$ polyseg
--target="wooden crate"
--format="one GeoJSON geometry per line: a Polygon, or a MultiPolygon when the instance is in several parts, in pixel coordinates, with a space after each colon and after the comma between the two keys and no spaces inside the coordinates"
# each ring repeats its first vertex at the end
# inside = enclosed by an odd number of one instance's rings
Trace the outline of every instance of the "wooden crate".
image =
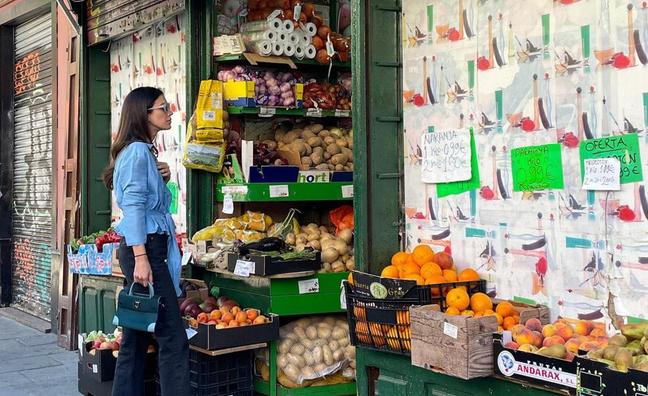
{"type": "MultiPolygon", "coordinates": [[[[411,356],[412,364],[429,370],[464,379],[490,376],[494,374],[493,359],[493,333],[497,332],[498,324],[495,316],[489,316],[474,318],[463,316],[455,316],[447,315],[440,311],[439,305],[417,306],[410,308],[412,352],[411,356]]],[[[515,303],[516,308],[520,313],[520,320],[522,324],[531,318],[537,318],[544,324],[549,323],[549,309],[544,306],[532,306],[524,304],[515,303]]]]}

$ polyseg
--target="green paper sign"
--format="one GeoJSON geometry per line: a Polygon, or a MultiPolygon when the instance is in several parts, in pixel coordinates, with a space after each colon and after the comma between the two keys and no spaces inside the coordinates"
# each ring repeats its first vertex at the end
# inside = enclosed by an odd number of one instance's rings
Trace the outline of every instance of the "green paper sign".
{"type": "Polygon", "coordinates": [[[445,183],[440,183],[436,184],[437,194],[438,198],[442,198],[451,195],[459,194],[476,189],[480,187],[479,167],[476,148],[476,145],[473,132],[471,127],[470,134],[471,132],[471,177],[469,180],[445,183]]]}
{"type": "Polygon", "coordinates": [[[560,144],[548,144],[546,145],[521,147],[516,149],[511,150],[511,157],[513,181],[513,191],[535,191],[549,189],[562,189],[564,185],[562,170],[561,149],[560,144]]]}
{"type": "Polygon", "coordinates": [[[584,174],[584,160],[595,158],[617,158],[621,164],[620,175],[620,183],[623,184],[642,181],[643,179],[638,138],[636,132],[619,136],[612,136],[604,138],[585,140],[580,143],[580,156],[581,180],[584,174]]]}
{"type": "Polygon", "coordinates": [[[171,201],[169,210],[171,214],[178,214],[178,195],[179,189],[177,183],[173,182],[169,182],[167,185],[171,193],[172,199],[171,201]]]}

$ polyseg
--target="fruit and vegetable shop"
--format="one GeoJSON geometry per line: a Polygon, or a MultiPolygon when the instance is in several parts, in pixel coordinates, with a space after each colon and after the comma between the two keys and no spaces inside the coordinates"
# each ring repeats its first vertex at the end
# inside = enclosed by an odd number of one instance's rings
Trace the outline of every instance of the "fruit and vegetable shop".
{"type": "MultiPolygon", "coordinates": [[[[550,395],[648,395],[648,206],[642,157],[648,157],[648,4],[639,0],[171,0],[145,1],[113,0],[73,4],[83,17],[78,236],[67,240],[67,266],[78,286],[79,392],[96,396],[110,393],[122,331],[112,325],[116,297],[123,286],[117,247],[120,237],[112,229],[122,214],[99,178],[117,129],[124,97],[135,87],[150,85],[162,89],[173,113],[171,130],[160,132],[155,143],[159,160],[170,164],[171,209],[182,254],[182,293],[179,304],[189,337],[192,392],[197,395],[550,395]]],[[[156,371],[156,343],[149,347],[146,394],[159,393],[156,371]]]]}

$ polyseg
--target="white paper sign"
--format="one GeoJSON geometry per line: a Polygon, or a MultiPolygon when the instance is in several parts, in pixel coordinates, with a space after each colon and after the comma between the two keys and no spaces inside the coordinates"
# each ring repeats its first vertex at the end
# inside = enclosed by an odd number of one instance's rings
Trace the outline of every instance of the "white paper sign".
{"type": "Polygon", "coordinates": [[[271,198],[279,198],[288,197],[289,195],[289,190],[287,185],[271,185],[269,188],[269,193],[271,198]]]}
{"type": "Polygon", "coordinates": [[[303,280],[298,282],[299,294],[318,293],[319,291],[319,284],[318,279],[310,279],[306,280],[303,280]]]}
{"type": "Polygon", "coordinates": [[[188,265],[191,260],[192,256],[192,252],[190,251],[185,251],[183,254],[182,258],[181,265],[184,266],[188,265]]]}
{"type": "Polygon", "coordinates": [[[231,194],[227,194],[225,195],[224,195],[222,212],[225,214],[233,214],[234,212],[234,205],[233,198],[231,194]]]}
{"type": "Polygon", "coordinates": [[[225,185],[221,187],[221,190],[223,194],[230,194],[234,195],[235,194],[246,195],[248,192],[248,187],[244,185],[225,185]]]}
{"type": "Polygon", "coordinates": [[[254,262],[247,261],[243,260],[237,260],[234,271],[234,274],[240,276],[248,277],[255,272],[255,266],[254,262]]]}
{"type": "Polygon", "coordinates": [[[444,183],[456,181],[463,181],[471,179],[471,160],[470,133],[467,129],[447,130],[425,133],[420,137],[420,146],[422,151],[421,168],[421,180],[425,183],[444,183]]]}
{"type": "Polygon", "coordinates": [[[354,194],[354,192],[353,185],[346,185],[341,187],[342,193],[342,197],[345,198],[353,198],[354,194]]]}
{"type": "Polygon", "coordinates": [[[595,159],[584,159],[584,173],[582,189],[587,190],[620,191],[620,161],[616,158],[599,158],[595,159]]]}
{"type": "Polygon", "coordinates": [[[444,326],[443,330],[444,334],[456,339],[458,336],[458,327],[450,323],[446,322],[444,322],[444,326]]]}

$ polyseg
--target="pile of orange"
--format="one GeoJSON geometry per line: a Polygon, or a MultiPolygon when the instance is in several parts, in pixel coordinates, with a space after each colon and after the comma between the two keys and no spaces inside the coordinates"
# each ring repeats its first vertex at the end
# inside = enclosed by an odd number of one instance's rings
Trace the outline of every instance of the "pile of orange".
{"type": "MultiPolygon", "coordinates": [[[[479,280],[480,278],[477,272],[469,268],[457,273],[452,257],[449,253],[443,252],[436,253],[427,245],[417,245],[411,253],[403,252],[398,252],[392,256],[390,265],[386,266],[381,273],[381,277],[403,279],[415,280],[418,285],[428,285],[479,280]]],[[[439,289],[433,289],[433,294],[439,296],[439,289]]],[[[443,290],[444,295],[447,290],[443,290]]]]}
{"type": "Polygon", "coordinates": [[[447,310],[444,312],[448,315],[460,315],[472,317],[493,316],[497,317],[498,327],[498,331],[507,330],[520,323],[519,313],[511,303],[507,301],[499,302],[495,308],[492,301],[488,295],[480,292],[469,295],[463,287],[456,287],[448,292],[446,299],[447,310]]]}

